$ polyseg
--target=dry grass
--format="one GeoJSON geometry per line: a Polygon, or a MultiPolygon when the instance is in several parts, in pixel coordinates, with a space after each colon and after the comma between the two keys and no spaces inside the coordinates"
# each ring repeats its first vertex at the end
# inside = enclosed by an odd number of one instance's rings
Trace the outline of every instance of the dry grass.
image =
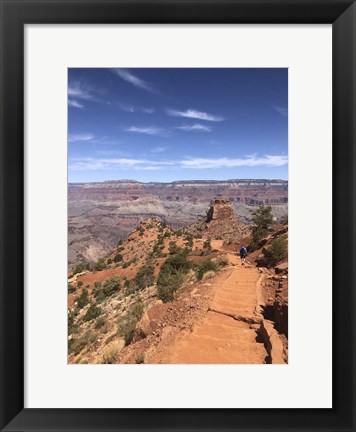
{"type": "Polygon", "coordinates": [[[108,344],[104,350],[103,351],[101,364],[113,364],[117,361],[118,357],[119,354],[123,347],[124,347],[125,343],[123,339],[117,339],[108,344]]]}

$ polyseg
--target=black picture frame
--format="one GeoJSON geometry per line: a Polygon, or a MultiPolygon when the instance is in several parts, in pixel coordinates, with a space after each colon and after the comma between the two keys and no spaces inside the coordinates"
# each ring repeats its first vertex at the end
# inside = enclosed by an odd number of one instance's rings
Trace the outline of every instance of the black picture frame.
{"type": "MultiPolygon", "coordinates": [[[[353,0],[199,0],[188,1],[166,0],[131,1],[111,0],[55,0],[0,0],[1,26],[1,148],[0,161],[1,165],[0,262],[1,291],[0,378],[0,430],[5,431],[76,431],[80,430],[97,431],[216,431],[220,430],[249,431],[301,430],[310,431],[355,431],[356,417],[355,378],[355,284],[355,185],[356,149],[355,145],[356,105],[356,7],[353,0]],[[32,409],[24,408],[24,258],[22,252],[24,248],[24,25],[30,23],[44,24],[67,23],[304,23],[332,23],[333,75],[333,211],[333,281],[333,409],[32,409]]],[[[322,331],[322,315],[316,318],[322,331]]]]}

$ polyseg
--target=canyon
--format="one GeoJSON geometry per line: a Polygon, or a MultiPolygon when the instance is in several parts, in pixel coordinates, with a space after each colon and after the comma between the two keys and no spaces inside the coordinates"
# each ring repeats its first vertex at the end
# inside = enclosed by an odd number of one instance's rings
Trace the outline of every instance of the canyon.
{"type": "Polygon", "coordinates": [[[223,197],[230,201],[236,214],[241,221],[249,223],[251,219],[251,210],[262,205],[271,205],[273,214],[276,219],[286,216],[288,209],[288,182],[284,180],[237,179],[220,181],[201,180],[195,181],[177,181],[169,183],[157,182],[143,183],[131,180],[118,180],[90,183],[72,183],[68,185],[68,263],[69,269],[81,262],[95,262],[99,258],[108,254],[119,241],[125,239],[140,222],[149,217],[158,217],[175,229],[187,226],[206,215],[206,210],[212,200],[216,198],[223,197]]]}

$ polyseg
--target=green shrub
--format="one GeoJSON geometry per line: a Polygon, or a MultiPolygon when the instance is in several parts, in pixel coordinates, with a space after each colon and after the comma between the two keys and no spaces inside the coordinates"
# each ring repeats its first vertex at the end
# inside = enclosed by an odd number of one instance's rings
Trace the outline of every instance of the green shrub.
{"type": "Polygon", "coordinates": [[[73,277],[74,275],[80,273],[89,268],[89,264],[87,263],[82,263],[78,264],[73,270],[72,273],[73,277]]]}
{"type": "Polygon", "coordinates": [[[203,244],[203,248],[209,251],[211,250],[211,241],[212,240],[209,239],[205,240],[203,244]]]}
{"type": "Polygon", "coordinates": [[[83,318],[84,321],[86,322],[96,318],[102,313],[101,308],[93,304],[91,304],[88,309],[86,313],[83,318]]]}
{"type": "Polygon", "coordinates": [[[120,278],[118,277],[111,277],[113,278],[108,278],[103,282],[102,286],[102,290],[106,297],[110,296],[114,293],[120,290],[120,278]]]}
{"type": "Polygon", "coordinates": [[[87,289],[84,288],[80,296],[75,299],[75,300],[77,303],[78,308],[82,308],[89,302],[88,293],[87,289]]]}
{"type": "Polygon", "coordinates": [[[142,318],[144,311],[144,307],[143,303],[139,300],[130,308],[130,313],[138,320],[140,320],[142,318]]]}
{"type": "Polygon", "coordinates": [[[161,275],[159,283],[157,286],[157,297],[165,303],[173,301],[174,297],[174,293],[183,286],[185,279],[187,273],[180,271],[174,274],[167,274],[161,275]]]}
{"type": "Polygon", "coordinates": [[[102,302],[106,298],[119,291],[121,287],[120,282],[120,277],[111,277],[113,278],[109,278],[105,279],[103,283],[97,282],[94,283],[94,287],[92,292],[94,297],[96,298],[96,302],[98,303],[102,302]]]}
{"type": "Polygon", "coordinates": [[[268,206],[264,207],[263,206],[258,209],[251,212],[253,225],[252,228],[252,238],[249,247],[249,249],[251,252],[257,249],[261,246],[261,241],[270,231],[270,227],[273,222],[272,207],[268,206]]]}
{"type": "Polygon", "coordinates": [[[172,240],[169,244],[169,251],[170,255],[174,255],[179,253],[181,252],[181,248],[177,246],[177,244],[173,241],[172,240]]]}
{"type": "Polygon", "coordinates": [[[139,290],[142,290],[147,287],[151,286],[154,282],[154,267],[151,265],[147,265],[140,267],[134,279],[134,282],[136,286],[139,290]]]}
{"type": "Polygon", "coordinates": [[[264,254],[270,261],[272,265],[274,265],[286,258],[287,254],[288,245],[285,236],[281,236],[273,240],[271,245],[268,249],[264,250],[264,254]]]}
{"type": "Polygon", "coordinates": [[[76,289],[78,289],[71,284],[68,284],[68,293],[71,293],[69,294],[76,292],[76,289]]]}
{"type": "Polygon", "coordinates": [[[101,316],[99,316],[95,323],[95,324],[94,328],[98,330],[103,328],[107,323],[107,321],[105,317],[101,316]]]}
{"type": "Polygon", "coordinates": [[[83,286],[83,282],[82,281],[78,281],[77,284],[78,289],[79,287],[83,286]]]}
{"type": "Polygon", "coordinates": [[[168,302],[173,300],[175,291],[183,285],[185,278],[185,276],[191,267],[191,263],[187,259],[186,253],[181,253],[181,254],[170,256],[163,264],[160,270],[157,282],[157,294],[158,298],[164,302],[168,302]]]}
{"type": "Polygon", "coordinates": [[[80,353],[86,346],[92,344],[96,339],[96,337],[89,329],[84,335],[80,337],[75,339],[71,339],[68,343],[68,350],[69,354],[74,354],[76,355],[80,353]]]}
{"type": "Polygon", "coordinates": [[[144,362],[144,354],[139,354],[136,358],[135,360],[136,364],[143,364],[144,362]]]}
{"type": "Polygon", "coordinates": [[[187,245],[191,248],[192,248],[194,243],[193,240],[193,235],[189,234],[187,234],[185,238],[186,242],[187,240],[187,245]]]}
{"type": "Polygon", "coordinates": [[[101,282],[96,281],[94,282],[94,286],[92,292],[92,293],[94,297],[98,297],[97,296],[101,290],[101,282]]]}
{"type": "Polygon", "coordinates": [[[94,271],[99,271],[103,270],[107,268],[107,266],[105,262],[105,259],[104,258],[100,258],[97,262],[95,266],[94,267],[94,271]]]}
{"type": "Polygon", "coordinates": [[[202,280],[203,277],[206,272],[210,271],[214,271],[214,272],[218,270],[218,264],[214,262],[209,259],[208,259],[198,263],[196,266],[196,276],[198,280],[202,280]]]}
{"type": "Polygon", "coordinates": [[[78,327],[75,323],[74,321],[75,319],[75,313],[74,311],[70,311],[68,314],[68,335],[70,335],[78,332],[78,327]]]}
{"type": "Polygon", "coordinates": [[[181,253],[173,256],[168,257],[162,265],[159,275],[158,279],[158,283],[161,276],[165,274],[173,274],[177,273],[181,271],[185,273],[187,273],[190,268],[191,268],[191,264],[187,259],[187,258],[186,254],[181,253]]]}
{"type": "Polygon", "coordinates": [[[110,257],[107,261],[108,266],[109,265],[112,264],[113,261],[110,257]]]}
{"type": "Polygon", "coordinates": [[[118,324],[118,334],[125,339],[125,345],[129,345],[132,341],[136,328],[137,323],[142,317],[144,311],[144,307],[142,301],[137,301],[126,313],[123,317],[119,319],[118,324]]]}
{"type": "Polygon", "coordinates": [[[122,255],[118,253],[119,254],[116,254],[114,258],[114,262],[117,263],[123,261],[123,257],[122,255]]]}
{"type": "Polygon", "coordinates": [[[123,263],[122,267],[124,268],[128,268],[129,266],[135,262],[136,258],[136,257],[128,261],[123,263]]]}

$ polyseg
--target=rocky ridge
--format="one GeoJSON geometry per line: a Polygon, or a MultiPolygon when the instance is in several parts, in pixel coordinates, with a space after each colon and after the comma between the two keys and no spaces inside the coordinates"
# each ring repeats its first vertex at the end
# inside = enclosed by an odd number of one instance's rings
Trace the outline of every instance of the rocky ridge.
{"type": "MultiPolygon", "coordinates": [[[[272,268],[267,268],[258,264],[264,249],[268,249],[275,238],[287,235],[287,226],[278,226],[262,241],[263,247],[248,256],[248,265],[244,268],[235,252],[242,242],[248,244],[246,237],[229,245],[223,240],[212,240],[211,245],[207,246],[209,228],[196,235],[184,230],[175,231],[155,216],[144,221],[103,260],[99,260],[99,267],[90,271],[86,270],[70,277],[68,303],[69,329],[69,363],[185,363],[195,362],[250,363],[283,363],[287,361],[288,349],[288,261],[282,261],[272,268]],[[157,298],[157,278],[165,260],[187,250],[187,258],[192,265],[172,302],[164,303],[157,298]],[[199,280],[196,272],[200,264],[208,261],[214,264],[215,271],[206,269],[199,280]],[[147,266],[153,268],[149,283],[138,277],[147,266]],[[128,345],[118,329],[124,325],[132,332],[128,345]],[[220,327],[229,329],[226,334],[221,334],[220,327]],[[87,299],[83,302],[83,293],[86,289],[87,299]],[[188,340],[195,348],[187,346],[188,340]]],[[[213,223],[222,226],[236,222],[234,213],[228,200],[221,198],[213,201],[203,222],[209,226],[213,223]]]]}

